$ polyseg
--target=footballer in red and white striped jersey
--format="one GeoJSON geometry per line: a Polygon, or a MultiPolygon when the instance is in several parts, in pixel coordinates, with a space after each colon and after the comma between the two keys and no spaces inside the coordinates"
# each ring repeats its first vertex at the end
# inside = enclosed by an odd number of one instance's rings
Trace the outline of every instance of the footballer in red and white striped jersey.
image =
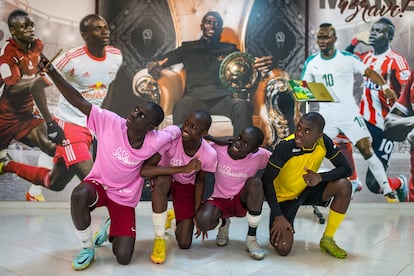
{"type": "MultiPolygon", "coordinates": [[[[410,75],[408,62],[405,58],[389,48],[386,52],[376,56],[372,51],[362,55],[361,56],[362,61],[372,69],[378,72],[386,81],[390,88],[396,92],[398,98],[401,92],[402,87],[407,81],[410,75]]],[[[384,118],[389,111],[393,103],[386,100],[381,86],[374,83],[365,77],[363,94],[360,105],[360,113],[364,116],[365,120],[381,129],[383,129],[384,118]]]]}

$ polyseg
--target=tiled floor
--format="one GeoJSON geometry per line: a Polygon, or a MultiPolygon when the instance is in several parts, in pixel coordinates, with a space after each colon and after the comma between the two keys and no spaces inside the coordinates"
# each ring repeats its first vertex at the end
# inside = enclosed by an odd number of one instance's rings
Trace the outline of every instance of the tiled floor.
{"type": "MultiPolygon", "coordinates": [[[[164,265],[153,265],[148,257],[152,248],[153,230],[151,220],[150,202],[141,202],[137,210],[137,238],[134,256],[130,265],[123,266],[116,263],[109,244],[96,250],[96,259],[86,271],[74,272],[71,267],[72,256],[78,251],[79,243],[74,233],[67,203],[37,203],[8,201],[0,203],[0,275],[181,275],[324,275],[414,275],[414,204],[361,203],[353,202],[346,218],[336,235],[336,242],[348,251],[349,257],[344,260],[336,259],[319,250],[318,243],[325,226],[318,223],[311,207],[301,207],[295,225],[296,231],[294,249],[288,257],[277,256],[267,242],[268,236],[267,226],[269,211],[265,203],[264,218],[258,229],[258,239],[266,250],[266,258],[260,262],[250,258],[243,247],[247,228],[245,219],[232,219],[230,230],[230,243],[225,247],[217,247],[215,243],[216,231],[209,232],[210,238],[206,241],[195,240],[191,249],[182,251],[177,247],[173,233],[167,234],[167,259],[164,265]]],[[[93,213],[93,228],[97,230],[107,216],[106,209],[101,208],[93,213]]],[[[324,215],[328,210],[322,209],[324,215]]]]}

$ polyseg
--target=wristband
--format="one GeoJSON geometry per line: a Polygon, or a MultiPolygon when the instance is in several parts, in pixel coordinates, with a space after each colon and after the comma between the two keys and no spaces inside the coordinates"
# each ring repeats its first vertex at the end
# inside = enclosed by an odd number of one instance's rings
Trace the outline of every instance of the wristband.
{"type": "Polygon", "coordinates": [[[356,46],[359,42],[359,41],[356,37],[352,39],[351,44],[352,46],[356,46]]]}
{"type": "Polygon", "coordinates": [[[385,83],[386,84],[382,85],[382,90],[390,89],[390,88],[389,84],[385,83]]]}

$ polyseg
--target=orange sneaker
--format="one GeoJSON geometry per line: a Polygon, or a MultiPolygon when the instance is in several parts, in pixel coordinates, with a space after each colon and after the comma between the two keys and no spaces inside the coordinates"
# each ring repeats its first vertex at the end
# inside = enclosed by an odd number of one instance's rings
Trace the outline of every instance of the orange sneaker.
{"type": "Polygon", "coordinates": [[[43,202],[45,202],[46,201],[42,193],[34,196],[32,195],[28,192],[26,192],[26,201],[43,202]]]}

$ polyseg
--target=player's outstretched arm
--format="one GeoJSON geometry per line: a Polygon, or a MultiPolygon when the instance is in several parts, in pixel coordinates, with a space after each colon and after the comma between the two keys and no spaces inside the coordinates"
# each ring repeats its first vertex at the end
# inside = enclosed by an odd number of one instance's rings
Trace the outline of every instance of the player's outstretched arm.
{"type": "Polygon", "coordinates": [[[42,55],[40,65],[42,71],[47,73],[53,81],[61,93],[66,99],[69,103],[76,107],[83,113],[88,116],[92,107],[92,104],[83,98],[80,93],[61,76],[59,72],[55,69],[53,65],[48,65],[49,63],[48,59],[42,55]]]}

